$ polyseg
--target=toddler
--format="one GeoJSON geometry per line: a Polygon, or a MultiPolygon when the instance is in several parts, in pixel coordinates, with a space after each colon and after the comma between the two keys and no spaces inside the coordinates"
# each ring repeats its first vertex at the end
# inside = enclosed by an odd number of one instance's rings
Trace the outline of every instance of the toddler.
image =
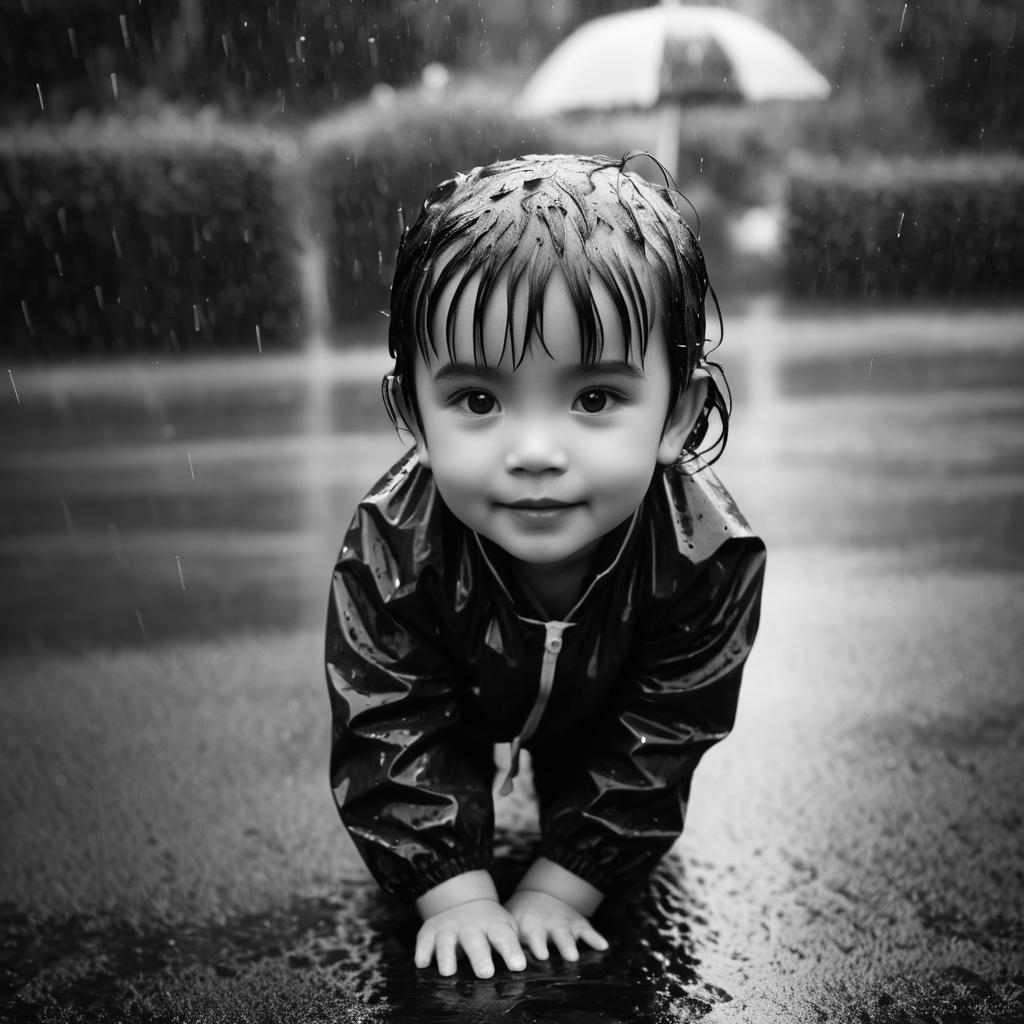
{"type": "Polygon", "coordinates": [[[359,504],[335,566],[327,622],[326,665],[333,720],[330,784],[342,819],[375,879],[389,894],[414,903],[422,919],[413,961],[453,975],[460,950],[478,977],[493,975],[495,951],[510,970],[526,969],[525,949],[545,960],[551,944],[567,961],[579,958],[579,942],[602,951],[608,944],[589,921],[605,895],[645,876],[681,834],[693,771],[703,753],[733,726],[741,675],[758,623],[765,551],[707,464],[709,425],[719,454],[728,432],[728,403],[705,352],[707,280],[703,256],[670,191],[628,171],[628,162],[601,157],[529,156],[475,169],[437,186],[400,245],[392,292],[389,347],[396,365],[383,384],[388,411],[416,442],[359,504]],[[503,904],[491,876],[494,803],[513,789],[523,749],[530,752],[541,830],[540,855],[503,904]],[[509,767],[496,787],[494,746],[510,743],[509,767]]]}

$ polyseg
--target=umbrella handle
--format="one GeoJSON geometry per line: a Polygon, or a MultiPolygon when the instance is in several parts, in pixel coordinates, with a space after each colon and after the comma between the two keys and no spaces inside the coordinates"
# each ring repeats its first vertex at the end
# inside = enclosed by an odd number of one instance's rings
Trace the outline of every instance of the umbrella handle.
{"type": "Polygon", "coordinates": [[[655,155],[672,177],[673,182],[678,184],[677,179],[680,130],[680,105],[675,102],[664,102],[659,106],[657,122],[657,139],[655,149],[655,155]]]}

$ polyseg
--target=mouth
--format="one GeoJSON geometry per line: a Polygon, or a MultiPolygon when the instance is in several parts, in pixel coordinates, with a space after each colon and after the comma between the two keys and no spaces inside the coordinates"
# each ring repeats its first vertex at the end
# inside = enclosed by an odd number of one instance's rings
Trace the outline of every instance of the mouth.
{"type": "Polygon", "coordinates": [[[544,498],[536,498],[532,499],[523,499],[512,502],[495,502],[500,507],[528,511],[546,511],[566,509],[579,506],[582,502],[567,502],[544,498]]]}
{"type": "Polygon", "coordinates": [[[583,502],[565,502],[543,498],[525,499],[513,502],[496,502],[495,507],[508,511],[522,519],[541,521],[554,519],[574,509],[582,507],[583,502]]]}

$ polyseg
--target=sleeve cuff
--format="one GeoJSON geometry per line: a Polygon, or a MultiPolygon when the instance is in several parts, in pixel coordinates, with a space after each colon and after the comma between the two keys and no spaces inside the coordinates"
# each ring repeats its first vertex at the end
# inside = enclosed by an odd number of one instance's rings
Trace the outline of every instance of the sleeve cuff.
{"type": "Polygon", "coordinates": [[[425,866],[419,865],[414,866],[415,873],[411,876],[403,874],[403,878],[381,879],[381,885],[384,890],[404,901],[411,902],[419,898],[431,889],[457,875],[476,870],[491,870],[494,855],[488,850],[480,850],[443,861],[433,862],[425,866]]]}

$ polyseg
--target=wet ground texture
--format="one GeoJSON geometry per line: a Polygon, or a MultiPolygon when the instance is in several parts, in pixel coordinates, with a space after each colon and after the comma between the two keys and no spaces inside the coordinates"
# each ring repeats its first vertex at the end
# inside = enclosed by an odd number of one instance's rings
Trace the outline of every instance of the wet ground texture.
{"type": "MultiPolygon", "coordinates": [[[[335,819],[326,782],[327,707],[319,666],[321,608],[334,547],[354,501],[400,448],[375,406],[377,362],[348,356],[312,368],[301,360],[14,371],[0,402],[0,641],[0,1019],[22,1021],[604,1022],[1006,1022],[1024,1020],[1024,690],[1020,681],[1024,650],[1024,318],[1012,312],[805,316],[765,308],[728,320],[724,355],[736,399],[733,437],[719,472],[769,544],[769,570],[761,635],[751,659],[736,732],[697,771],[686,834],[645,888],[611,895],[595,920],[612,949],[478,981],[413,968],[414,915],[377,893],[335,819]]],[[[507,890],[532,855],[536,834],[530,795],[519,784],[511,801],[499,803],[498,882],[507,890]]]]}

